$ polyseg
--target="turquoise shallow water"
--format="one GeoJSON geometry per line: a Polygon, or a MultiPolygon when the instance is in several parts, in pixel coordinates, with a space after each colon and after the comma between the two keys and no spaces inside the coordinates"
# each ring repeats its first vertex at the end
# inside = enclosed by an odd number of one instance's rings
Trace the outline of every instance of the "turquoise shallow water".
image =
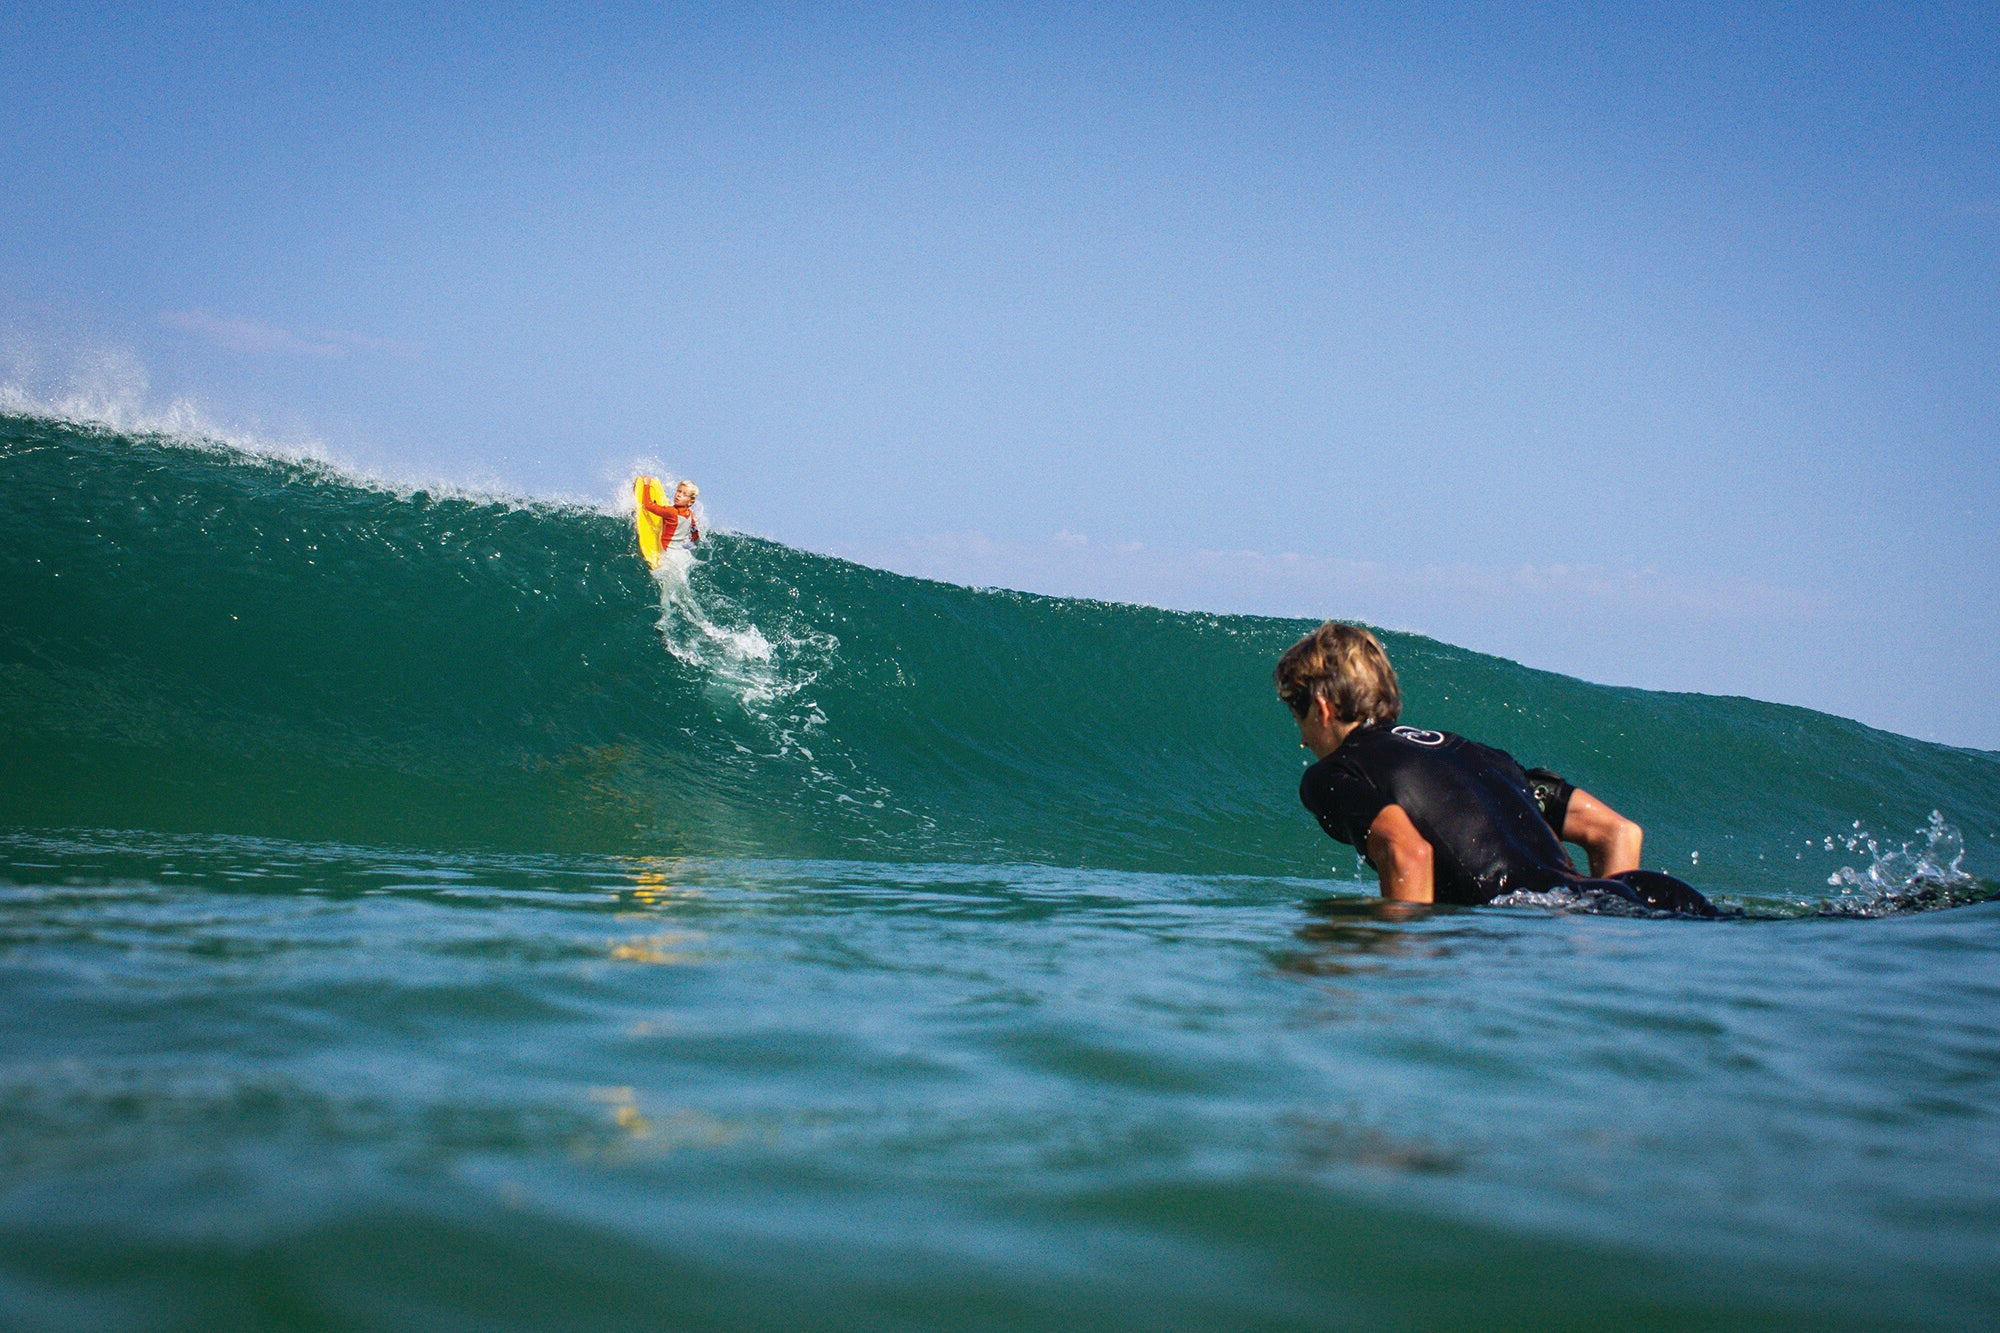
{"type": "Polygon", "coordinates": [[[1649,857],[1747,914],[1721,924],[1594,915],[1557,901],[1393,917],[1295,802],[1300,756],[1267,670],[1302,624],[1026,597],[923,583],[724,533],[685,586],[648,579],[615,512],[365,486],[324,467],[20,417],[0,423],[0,1325],[57,1328],[1970,1327],[2000,1320],[1999,1152],[2000,757],[1919,743],[1795,708],[1590,686],[1409,635],[1389,636],[1416,721],[1470,733],[1567,773],[1647,824],[1649,857]]]}

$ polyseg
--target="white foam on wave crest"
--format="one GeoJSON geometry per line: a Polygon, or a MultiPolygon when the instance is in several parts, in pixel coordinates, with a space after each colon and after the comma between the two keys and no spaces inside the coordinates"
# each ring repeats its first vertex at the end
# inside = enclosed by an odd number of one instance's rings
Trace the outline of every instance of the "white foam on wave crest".
{"type": "Polygon", "coordinates": [[[277,436],[253,424],[224,422],[196,398],[183,395],[163,400],[154,394],[147,366],[128,350],[98,347],[58,354],[44,352],[17,334],[0,333],[0,413],[167,443],[179,448],[303,466],[328,480],[408,499],[451,499],[527,512],[582,512],[618,515],[618,502],[557,492],[530,495],[495,475],[471,481],[408,468],[387,472],[343,456],[317,435],[297,432],[277,436]]]}
{"type": "Polygon", "coordinates": [[[223,425],[192,397],[178,396],[161,403],[153,396],[150,373],[139,357],[120,349],[96,347],[52,356],[13,333],[0,346],[0,412],[132,435],[162,437],[194,447],[217,447],[293,460],[326,461],[319,440],[271,441],[247,427],[223,425]]]}

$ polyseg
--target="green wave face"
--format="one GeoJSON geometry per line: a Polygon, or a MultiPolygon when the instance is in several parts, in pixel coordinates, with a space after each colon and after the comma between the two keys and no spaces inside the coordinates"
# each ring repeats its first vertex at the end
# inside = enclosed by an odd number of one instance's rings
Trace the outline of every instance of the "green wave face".
{"type": "MultiPolygon", "coordinates": [[[[1297,804],[1298,738],[1269,685],[1270,665],[1306,622],[1208,615],[968,589],[902,577],[735,534],[714,535],[684,585],[645,570],[625,518],[588,509],[388,491],[311,464],[13,415],[0,427],[0,824],[143,827],[411,846],[1038,863],[1195,873],[1354,874],[1352,853],[1327,841],[1297,804]]],[[[2000,827],[2000,761],[1786,706],[1593,686],[1409,635],[1385,634],[1413,722],[1470,734],[1565,774],[1647,825],[1648,860],[1725,892],[1821,898],[1859,835],[1907,840],[1936,809],[1964,840],[1966,869],[1991,875],[2000,827]]]]}

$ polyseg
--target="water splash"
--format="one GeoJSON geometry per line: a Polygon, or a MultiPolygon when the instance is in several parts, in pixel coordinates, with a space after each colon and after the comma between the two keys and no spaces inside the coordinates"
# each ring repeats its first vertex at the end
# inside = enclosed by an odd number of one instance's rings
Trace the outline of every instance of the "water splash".
{"type": "Polygon", "coordinates": [[[1643,917],[1670,916],[1675,914],[1655,911],[1621,896],[1590,889],[1570,889],[1558,887],[1545,891],[1519,890],[1496,897],[1489,902],[1491,906],[1533,908],[1562,914],[1577,913],[1610,916],[1643,917]]]}
{"type": "MultiPolygon", "coordinates": [[[[1724,915],[1791,918],[1811,916],[1878,917],[1966,905],[2000,896],[2000,888],[1964,870],[1965,849],[1961,832],[1934,809],[1914,842],[1894,842],[1871,833],[1857,820],[1848,832],[1821,839],[1823,850],[1864,854],[1870,859],[1864,869],[1845,865],[1827,877],[1826,884],[1838,892],[1830,898],[1820,894],[1791,894],[1779,898],[1719,896],[1716,900],[1724,915]]],[[[1493,905],[1536,908],[1559,913],[1641,916],[1657,914],[1614,895],[1587,890],[1558,888],[1545,892],[1516,892],[1493,899],[1493,905]]]]}
{"type": "MultiPolygon", "coordinates": [[[[1616,893],[1593,887],[1586,881],[1571,887],[1558,886],[1545,891],[1518,890],[1495,897],[1488,905],[1506,907],[1528,907],[1556,913],[1641,918],[1668,918],[1691,919],[1687,914],[1650,906],[1616,893]]],[[[1730,918],[1742,915],[1741,909],[1725,898],[1716,902],[1720,916],[1730,918]]]]}
{"type": "Polygon", "coordinates": [[[1865,852],[1872,860],[1863,870],[1846,865],[1829,875],[1827,883],[1839,891],[1835,898],[1818,904],[1821,915],[1878,916],[1905,911],[1954,906],[1983,900],[1993,895],[1993,888],[1963,869],[1964,847],[1961,831],[1946,822],[1940,811],[1932,810],[1927,825],[1917,830],[1918,840],[1890,845],[1886,839],[1879,839],[1856,821],[1851,832],[1823,840],[1829,852],[1838,845],[1853,853],[1865,852]]]}

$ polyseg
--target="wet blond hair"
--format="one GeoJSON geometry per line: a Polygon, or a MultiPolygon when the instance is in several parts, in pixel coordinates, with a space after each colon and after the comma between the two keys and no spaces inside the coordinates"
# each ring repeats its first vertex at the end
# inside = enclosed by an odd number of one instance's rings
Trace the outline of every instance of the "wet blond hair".
{"type": "Polygon", "coordinates": [[[1303,637],[1282,655],[1272,673],[1279,697],[1297,716],[1305,717],[1318,697],[1330,702],[1335,717],[1341,722],[1393,722],[1400,716],[1401,700],[1397,677],[1380,642],[1369,630],[1355,625],[1327,622],[1303,637]]]}
{"type": "Polygon", "coordinates": [[[676,487],[676,492],[683,488],[687,490],[690,500],[697,499],[699,495],[699,487],[691,481],[681,480],[676,487]]]}

